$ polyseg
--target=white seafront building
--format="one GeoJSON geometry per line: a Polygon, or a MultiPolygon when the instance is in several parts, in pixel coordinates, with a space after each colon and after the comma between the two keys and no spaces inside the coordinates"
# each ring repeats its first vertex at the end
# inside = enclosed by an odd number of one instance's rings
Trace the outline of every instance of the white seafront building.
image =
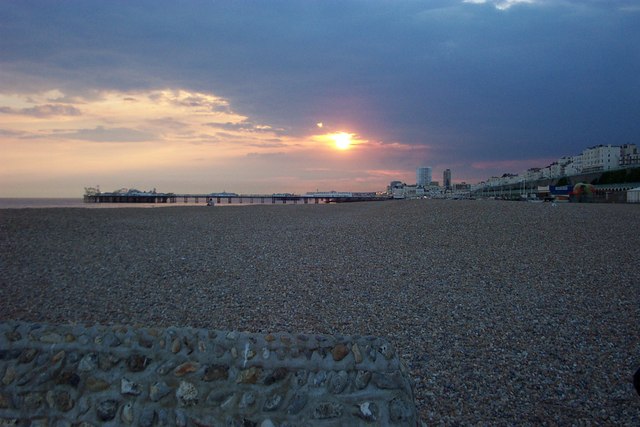
{"type": "Polygon", "coordinates": [[[544,179],[553,179],[585,173],[604,172],[621,168],[640,167],[640,154],[638,148],[635,144],[626,144],[619,146],[609,145],[599,145],[587,148],[580,155],[570,156],[564,156],[544,168],[531,168],[520,174],[505,174],[500,177],[491,177],[485,181],[474,185],[474,190],[488,187],[494,187],[544,179]]]}
{"type": "Polygon", "coordinates": [[[571,156],[569,162],[564,165],[563,174],[560,176],[570,176],[579,174],[582,170],[582,155],[575,156],[571,156]]]}
{"type": "Polygon", "coordinates": [[[621,147],[617,146],[614,146],[610,145],[601,145],[588,148],[582,152],[582,173],[606,171],[620,168],[620,159],[621,147]]]}

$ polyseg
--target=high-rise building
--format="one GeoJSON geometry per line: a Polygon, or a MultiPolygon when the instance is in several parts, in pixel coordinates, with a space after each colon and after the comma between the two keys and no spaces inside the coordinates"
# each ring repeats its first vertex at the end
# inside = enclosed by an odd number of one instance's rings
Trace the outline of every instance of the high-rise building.
{"type": "Polygon", "coordinates": [[[451,175],[451,170],[449,169],[445,169],[443,173],[443,186],[445,190],[449,190],[452,188],[451,175]]]}
{"type": "Polygon", "coordinates": [[[418,167],[416,173],[416,186],[420,187],[424,187],[429,186],[432,180],[432,167],[418,167]]]}

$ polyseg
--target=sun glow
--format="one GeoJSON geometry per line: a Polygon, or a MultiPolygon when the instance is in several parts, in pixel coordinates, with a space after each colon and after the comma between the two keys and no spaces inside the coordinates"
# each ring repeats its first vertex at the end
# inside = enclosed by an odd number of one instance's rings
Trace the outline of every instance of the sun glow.
{"type": "Polygon", "coordinates": [[[330,135],[330,137],[334,142],[337,149],[342,150],[346,150],[350,148],[352,141],[353,134],[343,132],[330,135]]]}

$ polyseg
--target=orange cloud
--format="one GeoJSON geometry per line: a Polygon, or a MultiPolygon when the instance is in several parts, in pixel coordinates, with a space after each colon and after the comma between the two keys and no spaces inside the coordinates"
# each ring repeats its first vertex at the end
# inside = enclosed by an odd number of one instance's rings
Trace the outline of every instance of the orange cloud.
{"type": "Polygon", "coordinates": [[[294,137],[284,129],[257,122],[235,111],[227,100],[211,94],[175,89],[145,91],[96,91],[72,97],[58,90],[18,95],[0,94],[0,179],[10,187],[2,196],[31,195],[25,188],[31,185],[33,193],[56,182],[63,195],[74,195],[86,185],[101,184],[103,188],[114,187],[161,188],[165,191],[220,191],[224,189],[240,192],[274,191],[303,192],[319,188],[358,191],[373,191],[385,188],[391,179],[408,179],[408,174],[394,166],[403,161],[411,172],[416,167],[402,158],[423,157],[429,147],[371,140],[345,129],[321,128],[328,133],[294,137]],[[337,150],[332,136],[341,131],[350,136],[348,150],[337,150]]]}

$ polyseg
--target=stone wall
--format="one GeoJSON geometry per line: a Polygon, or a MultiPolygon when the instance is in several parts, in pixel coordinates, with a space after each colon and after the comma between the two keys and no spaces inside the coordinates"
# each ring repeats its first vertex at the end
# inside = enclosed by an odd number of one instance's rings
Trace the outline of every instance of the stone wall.
{"type": "Polygon", "coordinates": [[[94,326],[38,324],[12,321],[0,323],[0,425],[63,426],[132,425],[223,426],[262,426],[419,425],[409,377],[388,341],[376,337],[274,334],[257,334],[186,328],[136,328],[124,326],[94,326]]]}

